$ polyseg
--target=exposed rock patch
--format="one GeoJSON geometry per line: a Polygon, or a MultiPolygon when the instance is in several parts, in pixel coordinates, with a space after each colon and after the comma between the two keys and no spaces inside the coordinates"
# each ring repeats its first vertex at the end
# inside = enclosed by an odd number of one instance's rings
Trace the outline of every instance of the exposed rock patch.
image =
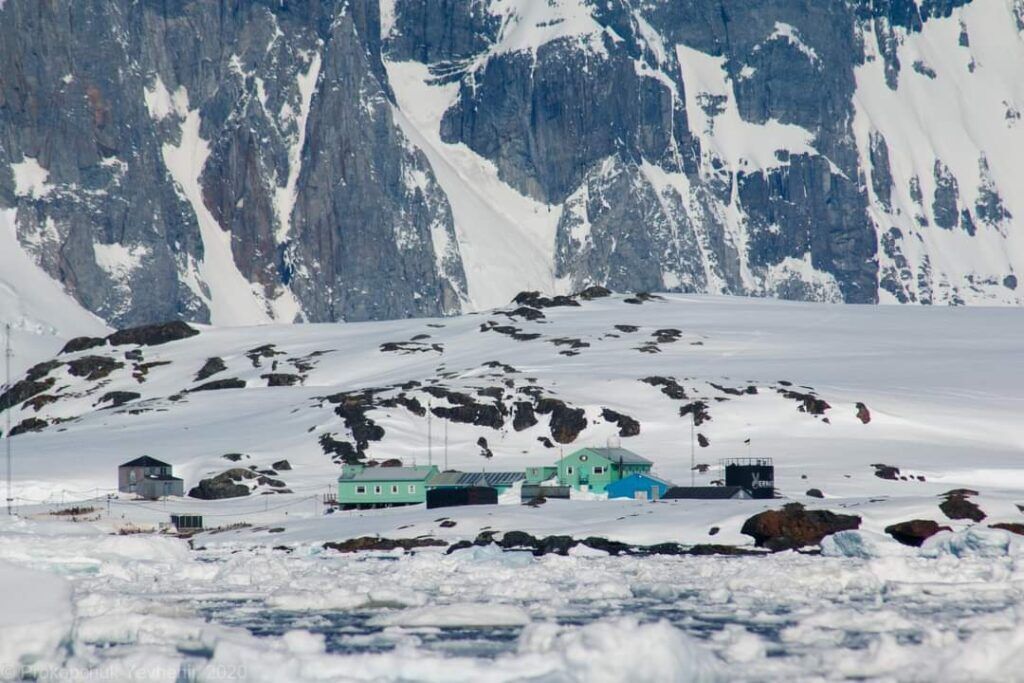
{"type": "Polygon", "coordinates": [[[198,386],[189,390],[194,393],[196,392],[231,389],[238,389],[245,388],[246,384],[244,380],[237,378],[229,378],[227,379],[215,380],[198,386]]]}
{"type": "Polygon", "coordinates": [[[199,335],[199,331],[193,328],[183,321],[173,321],[165,323],[147,325],[120,330],[107,337],[107,342],[114,346],[129,344],[148,346],[155,346],[199,335]]]}
{"type": "Polygon", "coordinates": [[[221,357],[210,357],[204,364],[197,373],[195,377],[195,381],[201,381],[207,379],[213,375],[226,370],[227,366],[221,357]]]}
{"type": "Polygon", "coordinates": [[[807,510],[800,503],[789,503],[781,509],[762,512],[748,519],[741,528],[741,532],[754,538],[756,546],[778,551],[818,545],[824,537],[842,531],[860,528],[861,520],[860,516],[840,514],[825,510],[807,510]]]}
{"type": "Polygon", "coordinates": [[[124,364],[109,357],[105,356],[85,356],[72,360],[67,363],[68,371],[71,375],[83,378],[88,381],[95,381],[109,376],[113,371],[124,367],[124,364]]]}
{"type": "Polygon", "coordinates": [[[940,525],[932,520],[915,519],[894,524],[884,528],[886,533],[902,544],[914,547],[920,547],[926,539],[943,530],[950,531],[949,527],[940,525]]]}
{"type": "Polygon", "coordinates": [[[602,408],[602,418],[609,422],[615,423],[619,428],[619,436],[624,437],[637,436],[640,432],[640,422],[629,416],[607,408],[602,408]]]}
{"type": "Polygon", "coordinates": [[[106,345],[107,343],[106,339],[96,337],[80,336],[72,339],[68,341],[59,353],[61,355],[74,353],[106,345]]]}

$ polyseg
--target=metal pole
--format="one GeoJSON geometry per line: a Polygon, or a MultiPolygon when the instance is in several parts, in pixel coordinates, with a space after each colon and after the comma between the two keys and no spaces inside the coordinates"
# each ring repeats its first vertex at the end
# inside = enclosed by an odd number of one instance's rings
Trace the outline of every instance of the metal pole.
{"type": "Polygon", "coordinates": [[[447,472],[448,468],[448,422],[447,418],[444,422],[444,468],[447,472]]]}
{"type": "Polygon", "coordinates": [[[695,486],[695,446],[694,442],[695,422],[695,411],[691,411],[691,487],[695,486]]]}
{"type": "Polygon", "coordinates": [[[430,407],[431,403],[428,403],[427,422],[428,454],[428,465],[432,465],[432,412],[430,407]]]}
{"type": "MultiPolygon", "coordinates": [[[[10,433],[11,429],[11,405],[6,405],[5,410],[5,427],[4,436],[6,456],[6,502],[7,512],[9,516],[13,514],[12,509],[13,498],[12,493],[12,461],[10,433]]],[[[9,390],[11,385],[11,371],[10,367],[12,354],[11,345],[11,326],[8,322],[5,326],[6,337],[5,348],[5,390],[9,390]]]]}

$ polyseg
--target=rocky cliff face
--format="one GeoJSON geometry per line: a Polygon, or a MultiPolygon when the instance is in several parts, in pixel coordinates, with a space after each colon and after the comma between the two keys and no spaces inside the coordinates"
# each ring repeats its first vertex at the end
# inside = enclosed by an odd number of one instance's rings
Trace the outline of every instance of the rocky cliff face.
{"type": "Polygon", "coordinates": [[[1024,203],[1009,191],[1024,175],[1023,97],[1016,74],[1024,60],[1024,3],[1019,0],[946,0],[822,3],[727,0],[543,0],[325,0],[310,3],[195,0],[180,3],[0,1],[0,215],[25,251],[87,309],[116,325],[172,318],[229,324],[284,320],[355,320],[444,314],[502,303],[521,288],[563,291],[598,283],[619,290],[704,291],[845,302],[1022,303],[1017,281],[1024,255],[1014,229],[1024,203]]]}

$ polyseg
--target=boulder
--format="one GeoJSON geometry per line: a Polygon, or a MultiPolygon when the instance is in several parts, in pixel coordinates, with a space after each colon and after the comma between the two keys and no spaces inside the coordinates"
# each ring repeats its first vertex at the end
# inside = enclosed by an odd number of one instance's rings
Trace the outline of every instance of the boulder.
{"type": "Polygon", "coordinates": [[[885,528],[885,532],[902,544],[915,547],[920,547],[926,539],[943,530],[949,531],[950,527],[940,526],[937,522],[930,520],[915,519],[894,524],[885,528]]]}
{"type": "Polygon", "coordinates": [[[293,386],[300,383],[301,379],[299,375],[288,373],[270,373],[261,375],[261,378],[267,380],[267,387],[276,387],[293,386]]]}
{"type": "Polygon", "coordinates": [[[897,480],[900,475],[900,470],[898,467],[878,463],[870,465],[875,468],[874,476],[888,480],[897,480]]]}
{"type": "Polygon", "coordinates": [[[771,510],[760,513],[746,520],[741,529],[741,533],[754,537],[755,545],[774,551],[793,549],[807,546],[818,545],[824,537],[838,532],[859,528],[861,521],[860,516],[839,514],[824,510],[807,510],[800,503],[791,503],[778,510],[771,510]]]}
{"type": "Polygon", "coordinates": [[[292,466],[290,464],[288,460],[284,459],[273,463],[272,465],[273,469],[280,471],[287,471],[292,470],[292,466]]]}
{"type": "Polygon", "coordinates": [[[204,500],[214,500],[246,496],[250,494],[249,486],[236,482],[257,478],[258,475],[249,470],[241,468],[235,468],[226,471],[214,477],[201,480],[198,485],[189,491],[188,496],[204,500]]]}
{"type": "Polygon", "coordinates": [[[172,321],[164,323],[147,325],[120,330],[107,337],[107,342],[115,346],[129,344],[148,346],[154,346],[198,335],[199,331],[193,328],[183,321],[172,321]]]}
{"type": "Polygon", "coordinates": [[[857,412],[856,417],[864,424],[870,423],[871,419],[871,415],[870,411],[866,405],[860,401],[856,403],[857,412]]]}
{"type": "Polygon", "coordinates": [[[824,496],[821,490],[816,488],[812,488],[807,490],[805,494],[809,497],[813,497],[821,499],[825,497],[824,496]]]}

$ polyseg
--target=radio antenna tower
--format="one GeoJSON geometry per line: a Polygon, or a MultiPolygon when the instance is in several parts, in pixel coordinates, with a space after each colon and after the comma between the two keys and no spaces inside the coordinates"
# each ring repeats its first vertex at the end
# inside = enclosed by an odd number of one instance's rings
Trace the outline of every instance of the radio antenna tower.
{"type": "MultiPolygon", "coordinates": [[[[12,463],[11,440],[11,405],[5,405],[5,424],[4,437],[6,460],[6,507],[8,516],[13,515],[12,508],[13,499],[12,492],[12,463]]],[[[8,322],[5,326],[5,349],[4,353],[5,363],[5,391],[9,390],[11,385],[11,360],[13,353],[11,347],[11,326],[8,322]]]]}

